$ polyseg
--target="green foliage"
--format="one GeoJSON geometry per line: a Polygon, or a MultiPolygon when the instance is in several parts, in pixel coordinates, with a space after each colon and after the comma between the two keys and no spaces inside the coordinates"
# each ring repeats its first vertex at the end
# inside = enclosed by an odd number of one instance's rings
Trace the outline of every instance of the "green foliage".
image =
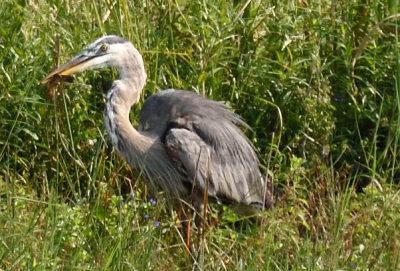
{"type": "MultiPolygon", "coordinates": [[[[400,225],[399,171],[400,99],[400,61],[398,31],[399,9],[397,1],[365,0],[339,1],[238,1],[128,0],[84,1],[2,0],[0,6],[0,182],[0,270],[48,270],[59,269],[106,270],[174,270],[187,269],[212,270],[391,270],[400,269],[400,237],[397,229],[400,225]],[[280,187],[282,196],[276,208],[261,215],[257,223],[226,210],[220,218],[216,211],[211,217],[220,221],[201,236],[193,235],[194,252],[188,255],[175,214],[164,204],[161,194],[154,207],[150,202],[146,187],[112,150],[102,125],[103,91],[108,88],[116,74],[113,70],[97,71],[75,76],[75,81],[58,86],[54,99],[46,99],[47,91],[39,82],[54,66],[64,62],[96,38],[105,34],[118,34],[132,41],[144,57],[148,78],[141,102],[154,92],[170,87],[195,91],[213,99],[224,101],[245,119],[253,131],[246,131],[257,149],[264,172],[280,187]],[[57,38],[60,44],[60,54],[54,53],[57,38]]],[[[141,104],[132,109],[132,122],[136,124],[141,104]]]]}

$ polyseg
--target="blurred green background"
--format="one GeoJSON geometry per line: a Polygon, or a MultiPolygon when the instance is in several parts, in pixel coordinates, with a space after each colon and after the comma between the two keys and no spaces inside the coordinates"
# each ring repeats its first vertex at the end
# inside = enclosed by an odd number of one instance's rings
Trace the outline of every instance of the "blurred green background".
{"type": "Polygon", "coordinates": [[[88,1],[78,0],[2,0],[0,6],[0,191],[0,270],[51,270],[55,269],[104,270],[262,270],[399,270],[400,237],[397,229],[400,225],[399,166],[400,107],[399,6],[396,0],[309,1],[299,0],[270,1],[150,0],[129,1],[125,0],[88,1]],[[114,152],[107,138],[102,121],[103,95],[117,74],[112,68],[76,75],[73,83],[64,83],[56,89],[52,100],[40,80],[54,67],[63,63],[97,38],[106,34],[116,34],[132,41],[144,57],[148,78],[140,104],[132,109],[131,118],[135,126],[142,102],[151,94],[165,88],[187,89],[226,103],[253,128],[245,132],[257,148],[263,172],[282,190],[282,197],[274,209],[262,215],[261,225],[226,210],[219,222],[202,237],[194,236],[194,252],[187,254],[174,214],[159,196],[155,206],[150,202],[146,187],[114,152]],[[61,47],[56,50],[57,39],[61,47]]]}

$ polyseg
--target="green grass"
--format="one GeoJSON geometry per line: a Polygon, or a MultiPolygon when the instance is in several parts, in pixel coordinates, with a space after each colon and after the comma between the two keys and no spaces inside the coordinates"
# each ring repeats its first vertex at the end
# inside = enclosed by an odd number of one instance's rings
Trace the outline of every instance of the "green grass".
{"type": "MultiPolygon", "coordinates": [[[[400,270],[400,206],[399,179],[400,99],[399,6],[397,1],[370,0],[332,1],[237,1],[129,0],[84,1],[2,0],[0,4],[0,217],[0,270],[349,270],[400,270]],[[39,82],[58,62],[63,63],[96,38],[105,34],[118,34],[132,41],[144,57],[148,79],[141,101],[158,90],[170,87],[195,91],[213,99],[225,101],[254,129],[246,132],[257,148],[262,168],[282,191],[282,196],[275,208],[263,214],[259,225],[226,209],[219,222],[202,237],[193,232],[193,254],[187,253],[175,215],[159,194],[155,207],[150,203],[147,189],[110,146],[102,122],[103,90],[108,88],[117,73],[110,69],[77,75],[73,83],[64,83],[58,88],[55,100],[46,99],[46,87],[39,82]],[[57,35],[61,43],[58,58],[53,52],[57,35]]],[[[140,104],[132,109],[132,122],[136,123],[140,109],[140,104]]]]}

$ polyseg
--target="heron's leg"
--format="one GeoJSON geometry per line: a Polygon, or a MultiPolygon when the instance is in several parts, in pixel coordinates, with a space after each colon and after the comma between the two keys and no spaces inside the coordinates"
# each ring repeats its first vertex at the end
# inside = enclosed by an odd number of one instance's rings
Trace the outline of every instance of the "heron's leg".
{"type": "Polygon", "coordinates": [[[207,205],[206,199],[205,199],[203,194],[200,190],[196,189],[195,189],[192,194],[192,203],[194,207],[195,211],[195,223],[198,228],[202,230],[204,229],[206,219],[207,205]]]}
{"type": "Polygon", "coordinates": [[[193,205],[195,209],[195,223],[198,228],[202,228],[204,226],[205,222],[205,218],[204,214],[205,208],[204,209],[205,205],[203,202],[203,199],[202,197],[200,198],[194,198],[193,201],[193,205]]]}
{"type": "Polygon", "coordinates": [[[190,243],[191,237],[191,231],[192,215],[191,213],[193,212],[191,208],[185,203],[179,202],[175,204],[175,208],[177,215],[175,219],[175,224],[176,222],[177,224],[178,218],[181,224],[183,238],[187,247],[189,253],[191,250],[191,241],[190,243]]]}
{"type": "Polygon", "coordinates": [[[190,197],[191,204],[181,203],[181,207],[180,218],[181,223],[186,245],[189,251],[193,254],[193,249],[191,241],[191,227],[193,222],[193,218],[198,230],[199,235],[203,236],[204,229],[205,223],[205,207],[203,195],[200,190],[194,189],[190,197]]]}

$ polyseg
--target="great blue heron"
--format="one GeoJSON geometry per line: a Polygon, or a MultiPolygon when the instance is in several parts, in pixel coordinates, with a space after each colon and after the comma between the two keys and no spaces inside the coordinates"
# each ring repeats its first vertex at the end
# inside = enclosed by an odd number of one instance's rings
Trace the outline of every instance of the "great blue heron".
{"type": "Polygon", "coordinates": [[[77,72],[109,66],[118,68],[119,77],[107,92],[104,113],[104,120],[112,145],[131,167],[135,171],[152,187],[165,191],[166,197],[173,200],[182,199],[192,204],[200,217],[204,214],[204,198],[208,198],[238,207],[242,212],[253,213],[258,209],[269,208],[272,203],[272,197],[258,166],[259,161],[250,141],[237,126],[247,126],[242,119],[222,104],[208,99],[193,92],[170,89],[158,92],[146,100],[141,111],[139,125],[135,130],[129,119],[130,108],[137,103],[146,80],[146,73],[141,55],[130,41],[117,36],[112,35],[99,38],[65,64],[51,72],[41,82],[48,83],[58,78],[70,75],[77,72]]]}

